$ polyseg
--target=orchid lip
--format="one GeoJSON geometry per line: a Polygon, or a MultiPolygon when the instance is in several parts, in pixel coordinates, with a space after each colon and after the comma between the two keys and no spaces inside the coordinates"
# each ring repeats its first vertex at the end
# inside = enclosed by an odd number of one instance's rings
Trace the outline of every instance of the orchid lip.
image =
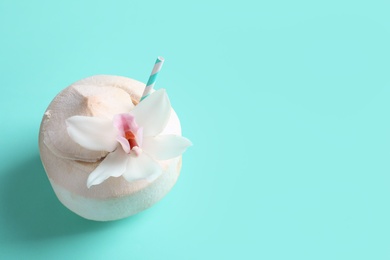
{"type": "MultiPolygon", "coordinates": [[[[123,149],[126,153],[130,154],[132,150],[136,147],[141,147],[142,143],[143,135],[143,128],[138,126],[135,120],[134,116],[128,113],[118,114],[114,117],[114,126],[118,132],[117,140],[121,145],[123,149]]],[[[136,154],[138,155],[141,153],[137,150],[136,154]]]]}
{"type": "Polygon", "coordinates": [[[136,139],[136,135],[132,132],[130,131],[126,131],[125,133],[125,137],[129,143],[130,147],[130,149],[134,149],[132,148],[137,147],[139,146],[136,139]]]}
{"type": "Polygon", "coordinates": [[[136,146],[134,147],[133,147],[131,151],[133,151],[136,156],[138,157],[140,154],[141,156],[142,150],[140,147],[136,146]]]}

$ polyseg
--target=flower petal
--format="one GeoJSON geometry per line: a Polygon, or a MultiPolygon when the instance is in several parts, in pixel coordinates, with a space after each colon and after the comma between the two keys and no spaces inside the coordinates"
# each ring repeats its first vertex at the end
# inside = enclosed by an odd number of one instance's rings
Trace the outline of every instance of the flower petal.
{"type": "Polygon", "coordinates": [[[159,135],[155,137],[148,137],[144,138],[142,149],[153,157],[157,160],[165,160],[173,158],[181,155],[188,147],[193,144],[188,139],[178,135],[159,135]]]}
{"type": "Polygon", "coordinates": [[[117,144],[116,137],[116,132],[112,125],[112,121],[107,119],[99,118],[95,117],[77,116],[72,116],[66,120],[67,127],[67,131],[71,139],[83,147],[95,151],[106,151],[110,152],[114,150],[117,144]]]}
{"type": "Polygon", "coordinates": [[[138,156],[133,153],[129,155],[129,159],[127,162],[127,167],[125,172],[122,176],[129,182],[138,180],[145,179],[151,182],[157,178],[162,172],[161,166],[153,159],[149,155],[142,151],[138,156]]]}
{"type": "Polygon", "coordinates": [[[119,142],[123,149],[126,153],[130,153],[130,146],[129,142],[125,137],[121,136],[118,135],[116,140],[119,142]]]}
{"type": "Polygon", "coordinates": [[[110,177],[118,177],[122,175],[126,170],[127,161],[129,157],[119,146],[114,152],[108,154],[107,156],[93,172],[89,176],[87,182],[87,187],[89,188],[93,185],[97,185],[101,183],[110,177]]]}
{"type": "Polygon", "coordinates": [[[142,147],[143,141],[143,128],[141,128],[143,127],[139,128],[136,134],[136,140],[139,146],[142,147]]]}
{"type": "Polygon", "coordinates": [[[141,127],[143,127],[143,132],[144,136],[154,136],[162,132],[166,125],[170,117],[171,109],[171,105],[168,97],[166,93],[165,89],[159,89],[146,98],[137,105],[135,107],[130,113],[134,115],[137,123],[141,127]]]}

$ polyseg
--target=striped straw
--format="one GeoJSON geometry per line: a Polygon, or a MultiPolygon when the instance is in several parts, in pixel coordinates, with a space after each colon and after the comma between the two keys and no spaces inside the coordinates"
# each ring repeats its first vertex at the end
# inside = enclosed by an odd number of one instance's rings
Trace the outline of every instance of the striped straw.
{"type": "Polygon", "coordinates": [[[149,96],[154,86],[159,72],[164,62],[164,58],[160,56],[159,56],[156,61],[150,76],[147,83],[144,91],[142,96],[140,100],[141,101],[147,97],[148,96],[149,96]]]}

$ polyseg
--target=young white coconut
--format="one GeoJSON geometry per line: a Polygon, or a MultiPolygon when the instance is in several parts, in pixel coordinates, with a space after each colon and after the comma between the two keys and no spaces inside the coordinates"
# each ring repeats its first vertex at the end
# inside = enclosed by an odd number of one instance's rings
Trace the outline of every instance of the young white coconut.
{"type": "Polygon", "coordinates": [[[182,159],[181,154],[191,143],[181,136],[181,129],[180,122],[176,114],[170,106],[169,100],[164,92],[153,94],[137,105],[146,85],[133,79],[118,76],[96,75],[79,81],[71,85],[58,94],[47,108],[42,121],[39,136],[39,145],[42,162],[54,191],[60,201],[69,209],[82,217],[93,220],[102,221],[121,219],[135,214],[151,206],[165,196],[174,185],[180,173],[182,159]],[[121,131],[123,121],[126,129],[127,113],[136,115],[143,114],[144,119],[135,117],[135,122],[141,125],[137,129],[142,134],[136,137],[138,141],[133,144],[121,131]],[[158,94],[161,98],[162,108],[156,107],[157,111],[140,111],[156,98],[158,94]],[[89,120],[97,120],[114,122],[114,128],[107,128],[107,124],[99,130],[94,123],[88,124],[89,120]],[[152,128],[141,130],[142,126],[146,128],[155,121],[160,121],[161,131],[147,131],[152,128]],[[159,115],[159,111],[169,109],[170,113],[165,121],[158,116],[154,119],[152,114],[159,115]],[[110,132],[114,133],[115,144],[106,134],[110,132]],[[153,147],[155,143],[165,144],[165,147],[153,147]],[[88,133],[92,133],[95,139],[89,140],[88,133]],[[118,171],[118,165],[123,165],[122,170],[118,171]],[[145,117],[145,113],[151,114],[151,118],[145,117]],[[125,157],[126,162],[119,161],[125,157]],[[119,122],[121,129],[116,128],[119,122]]]}

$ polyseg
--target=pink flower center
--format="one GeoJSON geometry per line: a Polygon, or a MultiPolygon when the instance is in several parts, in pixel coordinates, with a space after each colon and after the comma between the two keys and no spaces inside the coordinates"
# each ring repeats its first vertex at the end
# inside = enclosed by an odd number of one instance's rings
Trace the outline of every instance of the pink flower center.
{"type": "Polygon", "coordinates": [[[138,156],[142,150],[139,148],[142,146],[143,134],[143,129],[136,124],[134,116],[130,114],[118,114],[114,116],[114,125],[118,132],[117,140],[121,145],[124,151],[130,154],[133,150],[138,156]]]}
{"type": "Polygon", "coordinates": [[[130,146],[130,149],[134,149],[132,148],[137,147],[139,146],[137,142],[136,137],[130,130],[126,131],[125,132],[125,136],[124,136],[127,140],[130,146]]]}

